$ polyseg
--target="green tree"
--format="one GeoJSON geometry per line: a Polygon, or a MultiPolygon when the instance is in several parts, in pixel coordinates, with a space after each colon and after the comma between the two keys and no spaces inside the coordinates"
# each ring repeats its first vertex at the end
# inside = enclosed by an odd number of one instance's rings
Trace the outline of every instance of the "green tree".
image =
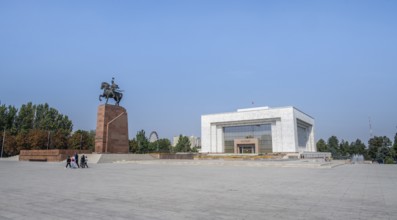
{"type": "MultiPolygon", "coordinates": [[[[89,150],[93,150],[94,146],[94,140],[92,136],[92,131],[77,130],[69,137],[68,141],[69,149],[74,149],[89,150]]],[[[65,134],[62,134],[61,137],[64,137],[65,134]]]]}
{"type": "Polygon", "coordinates": [[[350,156],[350,146],[349,142],[342,140],[339,145],[339,155],[342,157],[346,157],[350,156]]]}
{"type": "Polygon", "coordinates": [[[391,142],[389,138],[385,136],[376,136],[368,140],[368,155],[370,159],[375,160],[379,159],[379,155],[380,157],[384,151],[385,153],[385,149],[380,152],[379,151],[380,148],[385,147],[389,147],[391,146],[391,142]]]}
{"type": "Polygon", "coordinates": [[[394,151],[397,152],[397,132],[394,137],[394,141],[393,146],[394,151]]]}
{"type": "Polygon", "coordinates": [[[379,162],[380,163],[384,163],[393,164],[395,163],[393,158],[397,155],[396,154],[393,148],[385,146],[383,146],[378,148],[378,152],[377,152],[375,160],[379,162]]]}
{"type": "Polygon", "coordinates": [[[36,113],[35,111],[34,126],[34,128],[38,129],[54,131],[57,130],[64,130],[70,133],[72,130],[72,123],[68,118],[68,117],[61,114],[56,109],[52,108],[46,103],[35,106],[36,113]]]}
{"type": "Polygon", "coordinates": [[[30,101],[29,103],[25,105],[25,104],[22,105],[18,112],[18,114],[15,119],[15,125],[17,132],[22,131],[26,131],[32,129],[33,129],[35,112],[35,107],[30,101]]]}
{"type": "Polygon", "coordinates": [[[138,149],[137,153],[148,153],[149,151],[149,142],[145,135],[145,131],[144,130],[140,130],[142,131],[137,132],[136,139],[135,139],[137,143],[138,147],[138,149]]]}
{"type": "Polygon", "coordinates": [[[170,152],[170,151],[172,147],[171,143],[169,139],[163,138],[165,139],[160,139],[157,141],[159,146],[159,152],[168,152],[166,153],[170,152]]]}
{"type": "Polygon", "coordinates": [[[46,103],[43,105],[41,104],[37,106],[35,110],[36,110],[35,114],[34,123],[34,127],[35,129],[48,130],[53,130],[51,129],[52,125],[51,122],[47,116],[46,117],[46,112],[47,112],[49,107],[47,103],[46,103]]]}
{"type": "Polygon", "coordinates": [[[320,139],[317,143],[316,145],[318,153],[319,152],[329,152],[328,146],[327,145],[323,139],[320,139]]]}
{"type": "Polygon", "coordinates": [[[158,145],[157,141],[153,142],[149,142],[148,145],[148,152],[150,153],[154,152],[158,152],[158,145]]]}
{"type": "Polygon", "coordinates": [[[170,152],[171,142],[167,139],[160,139],[154,142],[149,143],[148,149],[149,147],[149,152],[161,152],[165,153],[165,152],[169,153],[170,152]]]}
{"type": "Polygon", "coordinates": [[[333,158],[340,158],[341,155],[339,149],[339,141],[337,137],[335,136],[331,136],[328,140],[328,141],[327,145],[329,150],[331,153],[333,158]]]}
{"type": "Polygon", "coordinates": [[[138,153],[139,151],[138,143],[137,142],[135,138],[131,140],[129,140],[129,152],[134,153],[138,153]]]}
{"type": "Polygon", "coordinates": [[[89,133],[89,140],[86,141],[88,141],[87,145],[88,143],[88,150],[94,151],[95,149],[95,141],[96,131],[94,130],[90,130],[89,133]]]}
{"type": "Polygon", "coordinates": [[[196,147],[191,148],[191,152],[195,152],[195,153],[199,152],[199,148],[195,146],[196,147]]]}
{"type": "Polygon", "coordinates": [[[6,119],[8,116],[7,107],[4,105],[0,105],[0,129],[4,129],[2,128],[6,127],[6,119]]]}
{"type": "Polygon", "coordinates": [[[166,139],[160,139],[152,143],[149,143],[149,151],[152,152],[158,152],[169,153],[171,148],[171,144],[170,140],[166,139]]]}
{"type": "Polygon", "coordinates": [[[187,136],[183,136],[181,135],[180,134],[179,139],[175,147],[174,146],[174,151],[177,152],[191,152],[191,147],[190,149],[191,144],[189,138],[187,136]]]}
{"type": "Polygon", "coordinates": [[[11,130],[13,134],[14,133],[15,127],[15,119],[17,115],[18,110],[15,107],[11,106],[6,107],[5,105],[1,105],[0,108],[0,130],[6,129],[9,130],[11,130]]]}
{"type": "Polygon", "coordinates": [[[18,152],[22,149],[47,149],[47,144],[49,148],[59,148],[63,149],[68,147],[68,140],[73,127],[72,123],[67,116],[62,115],[56,109],[49,107],[48,103],[37,105],[35,105],[30,102],[26,104],[23,104],[19,110],[12,106],[0,105],[0,130],[6,129],[14,139],[15,144],[8,147],[13,147],[16,149],[9,152],[18,152]],[[50,133],[50,145],[48,141],[49,131],[50,133]]]}
{"type": "Polygon", "coordinates": [[[364,143],[361,143],[363,142],[359,139],[355,139],[357,140],[355,142],[351,142],[350,144],[349,151],[350,155],[356,154],[360,154],[365,156],[366,154],[366,147],[364,143]]]}

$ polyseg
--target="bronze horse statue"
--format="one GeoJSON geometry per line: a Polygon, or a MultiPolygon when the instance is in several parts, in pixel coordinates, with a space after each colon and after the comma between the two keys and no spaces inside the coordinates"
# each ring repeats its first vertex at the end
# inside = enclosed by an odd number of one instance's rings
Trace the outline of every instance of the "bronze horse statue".
{"type": "Polygon", "coordinates": [[[116,102],[116,105],[119,105],[119,103],[121,100],[123,96],[123,95],[120,91],[116,90],[119,87],[115,84],[114,84],[115,86],[112,85],[112,87],[109,83],[105,82],[102,82],[101,87],[102,90],[103,88],[103,94],[101,95],[99,95],[99,100],[102,101],[101,97],[105,97],[106,99],[106,103],[104,104],[107,104],[109,98],[113,98],[116,102]]]}

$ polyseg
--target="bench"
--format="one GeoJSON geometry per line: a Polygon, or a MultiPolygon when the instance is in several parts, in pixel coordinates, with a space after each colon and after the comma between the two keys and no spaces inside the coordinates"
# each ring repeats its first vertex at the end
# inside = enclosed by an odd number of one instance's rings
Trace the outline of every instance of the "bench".
{"type": "Polygon", "coordinates": [[[36,162],[47,162],[47,159],[29,159],[29,161],[36,162]]]}

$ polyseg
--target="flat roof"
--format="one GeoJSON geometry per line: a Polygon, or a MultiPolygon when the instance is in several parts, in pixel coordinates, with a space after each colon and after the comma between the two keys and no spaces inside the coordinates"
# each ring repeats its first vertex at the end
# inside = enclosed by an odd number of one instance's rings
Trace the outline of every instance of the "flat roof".
{"type": "Polygon", "coordinates": [[[237,112],[241,112],[252,111],[264,110],[268,110],[270,108],[267,106],[263,107],[261,107],[249,108],[237,109],[237,112]]]}
{"type": "Polygon", "coordinates": [[[219,115],[224,114],[239,113],[243,112],[258,111],[263,111],[277,109],[281,109],[292,108],[300,112],[313,119],[314,119],[313,117],[304,112],[297,108],[293,106],[277,107],[271,108],[268,106],[264,106],[260,107],[248,108],[237,109],[237,111],[233,112],[228,112],[220,113],[206,114],[201,116],[219,115]]]}

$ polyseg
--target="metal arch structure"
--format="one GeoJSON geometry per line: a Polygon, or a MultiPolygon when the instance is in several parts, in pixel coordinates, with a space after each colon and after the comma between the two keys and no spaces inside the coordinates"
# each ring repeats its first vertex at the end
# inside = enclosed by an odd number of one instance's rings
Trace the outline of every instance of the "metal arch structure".
{"type": "Polygon", "coordinates": [[[152,131],[149,136],[149,142],[151,143],[155,142],[159,139],[158,136],[157,132],[156,131],[152,131]]]}

